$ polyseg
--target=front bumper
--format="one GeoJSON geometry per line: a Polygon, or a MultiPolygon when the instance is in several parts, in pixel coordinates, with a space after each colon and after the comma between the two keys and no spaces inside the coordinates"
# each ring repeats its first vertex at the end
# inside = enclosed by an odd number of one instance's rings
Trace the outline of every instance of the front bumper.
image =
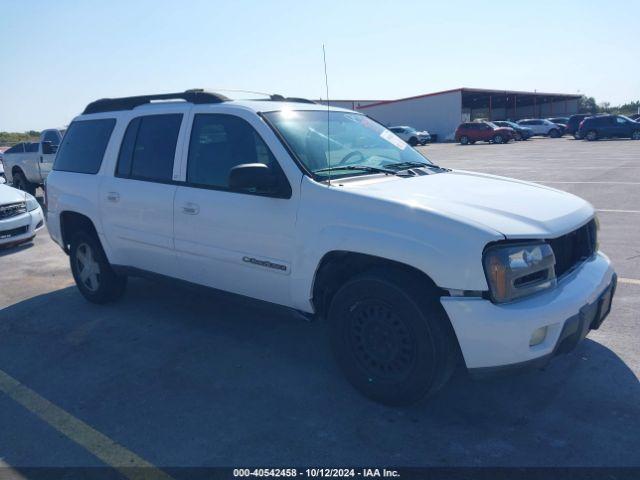
{"type": "Polygon", "coordinates": [[[40,207],[35,210],[6,219],[0,220],[0,247],[6,247],[26,242],[34,238],[37,231],[41,229],[44,225],[44,216],[40,207]]]}
{"type": "Polygon", "coordinates": [[[610,288],[614,294],[616,277],[609,260],[604,254],[598,253],[575,270],[560,280],[555,288],[526,299],[507,304],[495,304],[483,298],[455,297],[442,297],[441,302],[454,328],[467,367],[471,373],[482,374],[490,370],[516,369],[526,366],[541,366],[553,355],[574,347],[584,338],[590,329],[599,327],[594,322],[601,321],[608,312],[602,312],[601,318],[597,318],[601,297],[610,288]],[[529,345],[532,333],[542,327],[547,327],[546,336],[542,342],[533,346],[529,345]]]}

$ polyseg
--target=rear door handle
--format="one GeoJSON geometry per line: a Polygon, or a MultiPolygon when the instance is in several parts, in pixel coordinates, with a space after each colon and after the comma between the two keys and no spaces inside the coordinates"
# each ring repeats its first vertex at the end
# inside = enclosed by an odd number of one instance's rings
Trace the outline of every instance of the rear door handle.
{"type": "Polygon", "coordinates": [[[109,192],[107,195],[107,200],[113,202],[118,202],[120,198],[120,197],[119,193],[115,192],[109,192]]]}
{"type": "Polygon", "coordinates": [[[190,215],[197,215],[199,212],[199,207],[197,204],[190,202],[183,204],[182,209],[183,213],[190,215]]]}

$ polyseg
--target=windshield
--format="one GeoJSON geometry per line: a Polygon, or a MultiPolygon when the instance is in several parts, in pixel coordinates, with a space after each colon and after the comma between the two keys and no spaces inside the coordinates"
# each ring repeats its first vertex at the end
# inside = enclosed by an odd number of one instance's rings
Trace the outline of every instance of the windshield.
{"type": "Polygon", "coordinates": [[[497,126],[497,125],[492,122],[487,122],[489,121],[485,122],[483,122],[495,129],[500,127],[497,126]]]}
{"type": "Polygon", "coordinates": [[[352,166],[378,168],[386,169],[395,165],[411,163],[431,164],[428,160],[390,131],[364,115],[350,112],[302,111],[281,110],[264,115],[280,134],[299,160],[307,169],[323,179],[375,173],[370,170],[349,170],[344,167],[352,166]]]}

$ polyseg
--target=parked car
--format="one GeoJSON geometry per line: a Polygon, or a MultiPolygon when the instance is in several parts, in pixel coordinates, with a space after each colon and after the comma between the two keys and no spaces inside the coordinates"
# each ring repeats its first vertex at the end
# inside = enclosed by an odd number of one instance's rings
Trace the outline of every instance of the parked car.
{"type": "Polygon", "coordinates": [[[527,127],[521,126],[514,122],[508,121],[492,121],[492,123],[499,127],[510,128],[514,130],[514,139],[518,141],[527,140],[533,136],[533,130],[527,127]]]}
{"type": "Polygon", "coordinates": [[[44,219],[42,210],[34,196],[4,184],[0,184],[0,247],[7,247],[12,246],[30,241],[35,237],[37,231],[41,229],[44,225],[44,219]]]}
{"type": "Polygon", "coordinates": [[[415,128],[407,126],[396,126],[392,127],[389,127],[389,130],[396,134],[399,137],[412,146],[420,145],[424,145],[430,141],[431,137],[428,131],[417,131],[415,128]]]}
{"type": "Polygon", "coordinates": [[[566,132],[566,130],[569,118],[567,117],[554,117],[546,119],[548,120],[553,123],[554,123],[560,127],[561,132],[561,136],[563,136],[566,132]]]}
{"type": "Polygon", "coordinates": [[[4,153],[5,174],[8,182],[17,188],[33,195],[38,186],[42,186],[51,168],[57,149],[64,134],[64,130],[50,129],[42,131],[39,142],[25,142],[15,145],[4,153]]]}
{"type": "Polygon", "coordinates": [[[582,121],[579,127],[579,133],[580,137],[592,141],[604,138],[630,138],[634,140],[640,140],[640,123],[636,122],[625,116],[621,115],[602,115],[595,117],[589,117],[582,121]]]}
{"type": "Polygon", "coordinates": [[[282,305],[305,315],[327,319],[334,356],[352,385],[370,398],[389,405],[412,403],[444,386],[459,362],[475,375],[545,364],[553,355],[571,350],[590,330],[598,328],[609,312],[617,278],[607,257],[598,251],[597,223],[592,205],[566,192],[503,177],[452,170],[435,165],[380,124],[357,112],[314,104],[271,101],[233,101],[215,93],[193,90],[181,93],[99,100],[88,105],[68,128],[46,184],[48,229],[53,240],[69,255],[71,271],[81,294],[94,304],[114,301],[124,293],[129,275],[161,275],[282,305]]]}
{"type": "Polygon", "coordinates": [[[576,139],[580,139],[579,128],[581,122],[585,119],[594,115],[589,113],[587,114],[577,114],[570,116],[567,124],[566,133],[570,134],[576,139]]]}
{"type": "Polygon", "coordinates": [[[534,135],[543,136],[548,136],[552,138],[559,138],[562,133],[562,128],[550,121],[545,119],[524,119],[517,122],[520,126],[525,126],[533,130],[534,135]]]}
{"type": "Polygon", "coordinates": [[[467,122],[459,125],[455,132],[455,141],[461,143],[462,145],[473,144],[478,141],[489,142],[499,144],[506,143],[513,139],[515,135],[514,129],[510,128],[500,127],[490,122],[467,122]]]}

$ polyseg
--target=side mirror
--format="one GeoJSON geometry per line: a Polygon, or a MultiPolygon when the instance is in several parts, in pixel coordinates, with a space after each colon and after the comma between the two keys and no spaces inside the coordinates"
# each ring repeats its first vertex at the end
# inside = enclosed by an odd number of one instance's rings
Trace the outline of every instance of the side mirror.
{"type": "Polygon", "coordinates": [[[241,164],[234,167],[230,171],[228,184],[231,190],[242,191],[249,193],[263,194],[275,196],[287,199],[289,195],[282,186],[279,175],[266,165],[261,163],[252,163],[250,164],[241,164]]]}
{"type": "Polygon", "coordinates": [[[42,153],[45,154],[53,154],[57,152],[58,147],[57,145],[53,145],[51,141],[46,141],[42,142],[42,153]]]}

